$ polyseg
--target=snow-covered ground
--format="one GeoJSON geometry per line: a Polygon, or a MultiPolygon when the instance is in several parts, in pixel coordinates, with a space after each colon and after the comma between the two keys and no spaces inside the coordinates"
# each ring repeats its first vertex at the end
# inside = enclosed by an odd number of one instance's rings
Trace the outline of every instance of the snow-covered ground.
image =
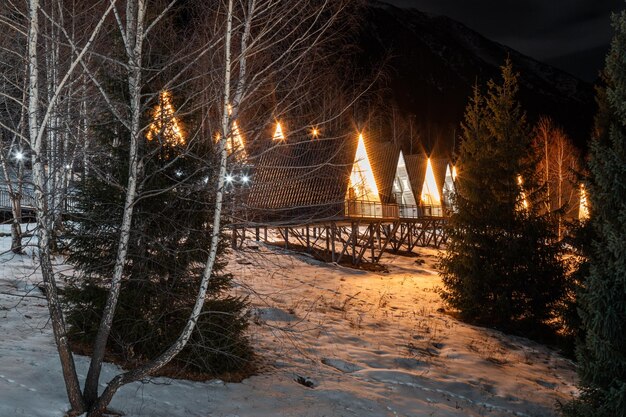
{"type": "MultiPolygon", "coordinates": [[[[145,384],[137,383],[124,387],[114,399],[112,408],[132,417],[217,416],[221,417],[328,416],[390,417],[401,416],[553,416],[557,401],[568,399],[575,390],[575,373],[572,363],[545,347],[527,340],[464,324],[445,314],[436,289],[441,283],[434,268],[436,250],[419,248],[419,258],[385,255],[382,262],[388,266],[388,273],[365,272],[318,262],[309,258],[251,242],[245,250],[231,254],[229,268],[240,284],[238,290],[250,294],[254,309],[251,337],[264,366],[261,373],[240,383],[207,382],[203,383],[156,378],[145,384]]],[[[18,257],[7,252],[10,239],[4,236],[0,241],[0,359],[0,417],[19,416],[62,416],[67,404],[44,300],[35,285],[40,279],[32,253],[18,257]]],[[[78,356],[77,365],[82,378],[86,372],[87,359],[78,356]]],[[[113,365],[105,367],[104,378],[111,378],[118,369],[113,365]]],[[[58,269],[68,269],[59,261],[58,269]]]]}

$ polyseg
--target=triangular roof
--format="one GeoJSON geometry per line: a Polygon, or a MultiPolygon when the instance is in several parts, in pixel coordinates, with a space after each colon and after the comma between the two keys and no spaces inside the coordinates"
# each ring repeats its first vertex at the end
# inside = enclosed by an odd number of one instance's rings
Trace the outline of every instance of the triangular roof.
{"type": "Polygon", "coordinates": [[[445,181],[446,173],[449,161],[449,159],[445,158],[437,158],[431,157],[431,163],[433,167],[434,174],[440,196],[444,195],[443,194],[443,190],[445,181]]]}
{"type": "MultiPolygon", "coordinates": [[[[416,197],[414,190],[411,183],[410,174],[408,170],[406,161],[403,152],[399,151],[396,168],[393,180],[395,183],[397,177],[401,182],[404,174],[406,174],[406,178],[410,184],[407,191],[406,186],[402,186],[403,193],[409,192],[413,200],[410,204],[414,204],[417,205],[419,198],[416,197]],[[401,169],[403,170],[402,176],[400,173],[401,169]]],[[[396,201],[396,203],[401,204],[401,201],[396,201]]]]}
{"type": "MultiPolygon", "coordinates": [[[[308,137],[297,140],[280,141],[270,148],[261,153],[255,162],[254,174],[246,200],[246,205],[250,211],[258,213],[266,220],[294,223],[313,219],[317,220],[341,216],[348,189],[351,173],[355,163],[359,136],[352,133],[334,139],[320,138],[312,140],[308,137]]],[[[393,200],[393,185],[400,151],[393,143],[382,143],[370,140],[364,134],[364,145],[382,204],[393,200]]]]}
{"type": "Polygon", "coordinates": [[[349,188],[347,199],[354,199],[362,201],[380,202],[379,185],[374,174],[373,161],[370,159],[371,147],[369,152],[368,152],[363,135],[359,134],[357,142],[356,152],[354,156],[350,175],[349,188]]]}
{"type": "Polygon", "coordinates": [[[343,215],[343,207],[357,142],[352,135],[329,139],[322,138],[313,140],[307,138],[300,141],[293,140],[280,143],[263,152],[255,163],[254,174],[246,201],[246,205],[252,213],[256,213],[257,220],[294,223],[337,217],[343,215]]]}
{"type": "Polygon", "coordinates": [[[425,177],[427,161],[427,155],[424,153],[420,154],[414,154],[404,155],[406,166],[413,192],[417,202],[419,202],[425,177]]]}
{"type": "MultiPolygon", "coordinates": [[[[421,197],[426,174],[427,164],[429,157],[426,153],[420,153],[418,154],[412,154],[404,156],[411,183],[416,200],[419,201],[421,197]]],[[[438,158],[432,157],[430,158],[437,187],[440,196],[443,196],[443,189],[445,181],[446,171],[449,162],[450,162],[448,158],[438,158]]]]}
{"type": "Polygon", "coordinates": [[[389,203],[393,201],[393,183],[397,168],[400,149],[391,142],[378,142],[365,138],[365,146],[370,160],[377,185],[381,203],[389,203]]]}

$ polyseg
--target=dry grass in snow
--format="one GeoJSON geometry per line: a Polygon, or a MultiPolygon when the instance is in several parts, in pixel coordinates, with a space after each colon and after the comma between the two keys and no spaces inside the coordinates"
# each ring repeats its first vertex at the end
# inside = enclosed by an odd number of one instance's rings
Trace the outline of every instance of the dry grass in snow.
{"type": "MultiPolygon", "coordinates": [[[[436,250],[419,248],[419,258],[386,255],[382,258],[389,272],[366,272],[320,262],[273,247],[249,242],[245,250],[231,253],[229,268],[239,284],[237,290],[249,295],[254,309],[250,333],[262,363],[262,372],[240,383],[210,381],[205,383],[155,378],[147,383],[135,383],[123,388],[113,402],[112,408],[132,417],[155,416],[292,417],[353,416],[365,417],[426,416],[555,416],[555,403],[569,398],[575,390],[575,374],[573,364],[552,350],[528,340],[465,324],[445,314],[437,290],[440,280],[434,268],[436,250]]],[[[62,416],[67,405],[58,362],[46,316],[47,310],[36,285],[40,278],[32,255],[16,256],[6,252],[10,243],[9,238],[0,238],[0,355],[0,416],[62,416]]],[[[86,372],[87,360],[79,356],[78,369],[82,377],[86,372]]],[[[111,378],[118,369],[112,364],[104,369],[104,378],[111,378]]],[[[66,268],[59,259],[59,268],[66,268]]]]}

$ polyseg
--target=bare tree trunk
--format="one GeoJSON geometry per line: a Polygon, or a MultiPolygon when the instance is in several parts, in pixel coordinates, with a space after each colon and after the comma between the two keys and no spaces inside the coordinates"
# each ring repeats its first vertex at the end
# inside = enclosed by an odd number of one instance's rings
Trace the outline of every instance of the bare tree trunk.
{"type": "Polygon", "coordinates": [[[147,5],[145,0],[127,1],[125,30],[119,27],[123,34],[128,61],[129,71],[128,87],[130,98],[131,126],[130,130],[129,173],[123,215],[119,235],[119,240],[116,261],[104,311],[94,345],[91,361],[85,384],[84,396],[90,410],[90,415],[101,415],[110,399],[106,403],[98,398],[98,388],[103,360],[120,292],[123,271],[126,261],[132,221],[134,203],[136,196],[139,166],[138,155],[138,148],[140,139],[141,97],[142,59],[143,48],[145,16],[147,5]]]}
{"type": "Polygon", "coordinates": [[[77,412],[83,412],[84,406],[74,362],[72,354],[70,349],[53,270],[50,258],[50,237],[48,211],[45,192],[46,187],[45,178],[45,171],[41,157],[43,137],[41,129],[45,129],[39,118],[39,67],[37,53],[37,47],[39,32],[38,12],[39,0],[29,0],[29,9],[28,54],[29,80],[28,88],[29,132],[32,153],[33,177],[38,228],[38,245],[41,270],[54,336],[60,359],[68,397],[72,409],[77,412]]]}

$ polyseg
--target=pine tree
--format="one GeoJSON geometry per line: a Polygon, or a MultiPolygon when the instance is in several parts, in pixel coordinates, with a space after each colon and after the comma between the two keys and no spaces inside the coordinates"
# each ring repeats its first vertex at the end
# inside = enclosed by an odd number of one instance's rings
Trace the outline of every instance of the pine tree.
{"type": "Polygon", "coordinates": [[[589,166],[590,176],[588,185],[594,241],[589,256],[589,274],[584,283],[584,289],[580,298],[581,316],[585,338],[578,351],[578,371],[580,379],[581,396],[565,408],[565,414],[572,416],[607,417],[626,417],[626,181],[626,80],[626,12],[613,16],[613,25],[616,31],[606,63],[604,74],[606,86],[598,95],[600,111],[596,119],[596,136],[591,145],[589,166]]]}
{"type": "Polygon", "coordinates": [[[523,323],[541,323],[550,317],[556,304],[564,294],[564,268],[560,261],[561,248],[554,238],[554,224],[548,216],[538,214],[543,196],[535,174],[535,162],[525,115],[516,101],[517,76],[513,71],[509,60],[502,68],[502,84],[489,81],[487,96],[482,96],[477,86],[466,110],[459,159],[456,196],[454,203],[457,209],[450,219],[447,252],[439,259],[444,287],[442,298],[452,307],[458,310],[461,318],[484,324],[509,327],[523,323]]]}
{"type": "MultiPolygon", "coordinates": [[[[117,310],[113,323],[108,349],[110,354],[125,363],[143,362],[158,355],[174,342],[185,325],[193,307],[207,250],[210,244],[214,192],[209,185],[217,183],[211,179],[217,172],[212,151],[212,140],[197,140],[188,145],[180,138],[169,138],[171,120],[165,120],[158,129],[154,128],[142,147],[142,185],[136,205],[129,243],[129,253],[117,310]]],[[[68,225],[70,231],[69,260],[80,274],[66,288],[67,317],[72,341],[88,349],[96,335],[107,294],[107,279],[111,276],[117,251],[117,232],[121,222],[124,194],[118,184],[125,184],[128,167],[126,138],[113,139],[123,130],[113,123],[102,123],[97,129],[101,153],[94,165],[100,168],[79,184],[77,215],[68,225]]],[[[190,342],[174,361],[178,367],[193,371],[218,373],[250,367],[251,349],[245,334],[248,323],[246,299],[229,295],[228,291],[232,286],[232,276],[223,272],[225,265],[224,257],[227,241],[223,240],[202,315],[190,342]]]]}

